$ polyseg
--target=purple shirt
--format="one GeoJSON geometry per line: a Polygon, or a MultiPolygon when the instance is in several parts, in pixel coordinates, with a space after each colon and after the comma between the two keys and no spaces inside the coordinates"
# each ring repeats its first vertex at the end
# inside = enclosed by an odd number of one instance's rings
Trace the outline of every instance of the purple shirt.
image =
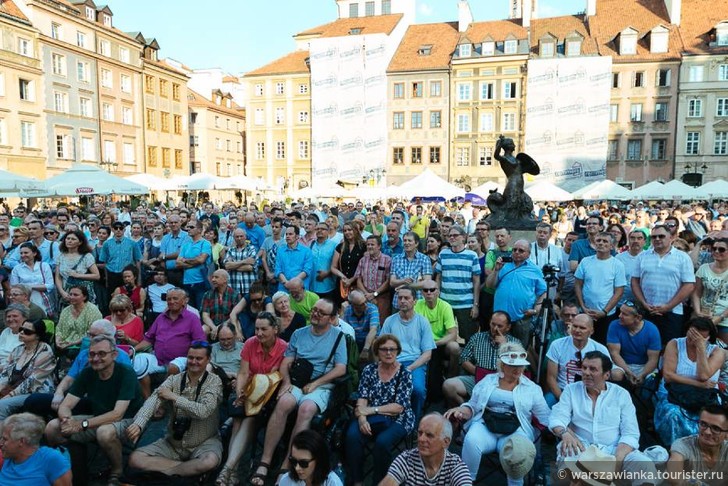
{"type": "Polygon", "coordinates": [[[190,311],[184,309],[176,320],[172,321],[167,310],[158,316],[151,327],[145,334],[145,340],[151,343],[154,347],[154,353],[160,365],[165,365],[175,358],[186,356],[192,342],[196,340],[206,340],[200,319],[190,311]]]}

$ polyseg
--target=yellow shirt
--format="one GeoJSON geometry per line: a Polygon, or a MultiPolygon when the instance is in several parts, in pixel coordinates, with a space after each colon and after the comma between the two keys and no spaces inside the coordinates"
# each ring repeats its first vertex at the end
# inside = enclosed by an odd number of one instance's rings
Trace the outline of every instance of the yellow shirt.
{"type": "Polygon", "coordinates": [[[427,228],[430,224],[430,219],[426,216],[423,215],[422,217],[414,216],[411,217],[411,221],[415,220],[411,225],[411,230],[415,233],[422,239],[426,237],[427,228]]]}

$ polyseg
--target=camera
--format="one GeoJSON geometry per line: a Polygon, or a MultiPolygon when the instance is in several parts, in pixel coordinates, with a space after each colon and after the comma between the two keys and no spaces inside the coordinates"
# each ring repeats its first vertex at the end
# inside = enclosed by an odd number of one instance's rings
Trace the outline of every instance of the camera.
{"type": "Polygon", "coordinates": [[[182,441],[184,434],[190,429],[192,419],[188,417],[175,417],[172,424],[173,439],[177,441],[182,441]]]}
{"type": "Polygon", "coordinates": [[[501,257],[502,262],[505,263],[509,263],[513,262],[513,258],[512,255],[505,255],[501,257]]]}
{"type": "Polygon", "coordinates": [[[162,293],[161,295],[161,299],[162,301],[166,301],[167,299],[167,293],[162,293]]]}
{"type": "Polygon", "coordinates": [[[554,282],[558,280],[558,273],[560,272],[560,268],[554,265],[547,264],[542,267],[542,271],[545,279],[547,283],[554,282]]]}

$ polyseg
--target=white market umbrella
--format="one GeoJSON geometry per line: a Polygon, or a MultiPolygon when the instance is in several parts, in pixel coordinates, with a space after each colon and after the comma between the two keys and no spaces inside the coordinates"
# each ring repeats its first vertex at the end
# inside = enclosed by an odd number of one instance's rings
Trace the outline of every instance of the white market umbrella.
{"type": "Polygon", "coordinates": [[[629,200],[632,196],[632,192],[628,189],[608,179],[601,181],[596,181],[573,192],[572,197],[573,199],[596,200],[629,200]]]}
{"type": "Polygon", "coordinates": [[[205,173],[197,173],[187,176],[178,176],[171,179],[170,182],[173,187],[179,190],[197,191],[220,190],[233,188],[229,179],[220,177],[205,173]]]}
{"type": "Polygon", "coordinates": [[[718,180],[712,181],[704,184],[698,188],[699,192],[705,196],[702,197],[709,198],[728,198],[728,181],[720,179],[718,180]]]}
{"type": "Polygon", "coordinates": [[[572,195],[568,192],[560,188],[554,184],[548,181],[541,181],[532,184],[525,187],[525,192],[535,201],[553,201],[557,202],[562,201],[572,201],[572,195]]]}
{"type": "Polygon", "coordinates": [[[160,190],[170,190],[169,180],[156,176],[152,174],[141,173],[130,176],[124,178],[130,181],[147,187],[149,191],[160,190]]]}
{"type": "Polygon", "coordinates": [[[348,191],[351,196],[361,200],[369,201],[382,200],[386,200],[389,196],[390,192],[394,191],[391,186],[387,187],[380,187],[363,185],[348,191]]]}
{"type": "Polygon", "coordinates": [[[701,197],[700,192],[695,188],[686,184],[679,180],[672,180],[663,185],[663,192],[665,199],[700,199],[701,197]]]}
{"type": "Polygon", "coordinates": [[[76,163],[71,168],[43,182],[41,191],[22,191],[23,197],[75,196],[99,194],[97,195],[120,194],[129,195],[146,194],[148,191],[147,187],[111,174],[97,166],[76,163]]]}
{"type": "Polygon", "coordinates": [[[404,198],[443,198],[448,200],[465,196],[465,191],[461,188],[450,183],[435,174],[431,169],[428,168],[417,176],[399,186],[396,196],[404,198]]]}
{"type": "Polygon", "coordinates": [[[488,181],[470,190],[470,193],[477,195],[486,200],[489,195],[491,190],[496,190],[501,193],[503,192],[504,188],[503,186],[493,181],[488,181]]]}
{"type": "Polygon", "coordinates": [[[42,189],[42,182],[35,179],[4,170],[0,170],[0,193],[16,193],[22,190],[42,189]]]}
{"type": "Polygon", "coordinates": [[[632,190],[632,199],[646,199],[659,200],[663,199],[664,189],[664,184],[658,181],[653,181],[632,190]]]}
{"type": "Polygon", "coordinates": [[[233,188],[245,191],[254,192],[260,189],[260,185],[253,179],[249,177],[243,175],[239,175],[230,178],[229,183],[234,186],[233,188]]]}

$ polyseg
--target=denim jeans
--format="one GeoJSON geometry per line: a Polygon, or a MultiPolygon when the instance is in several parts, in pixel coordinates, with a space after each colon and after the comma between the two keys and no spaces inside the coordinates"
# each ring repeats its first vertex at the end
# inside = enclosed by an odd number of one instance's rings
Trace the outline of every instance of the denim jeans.
{"type": "Polygon", "coordinates": [[[384,478],[393,459],[394,448],[397,444],[407,433],[403,426],[391,419],[385,421],[379,421],[371,425],[372,435],[368,437],[360,432],[358,420],[353,420],[349,425],[346,436],[346,459],[347,471],[352,482],[363,482],[363,465],[366,459],[364,455],[364,445],[368,442],[373,441],[372,456],[374,470],[371,484],[378,484],[384,478]]]}

